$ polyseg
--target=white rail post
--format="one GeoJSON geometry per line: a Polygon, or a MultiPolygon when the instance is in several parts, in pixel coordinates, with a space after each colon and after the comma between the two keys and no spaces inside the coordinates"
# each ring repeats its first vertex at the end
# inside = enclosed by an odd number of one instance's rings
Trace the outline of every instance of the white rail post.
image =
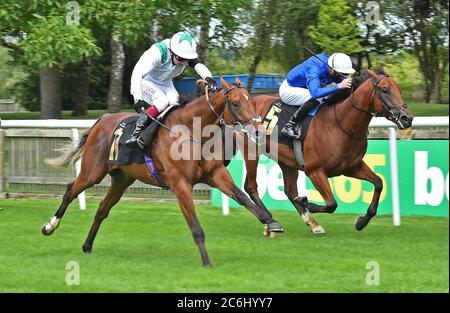
{"type": "Polygon", "coordinates": [[[393,226],[400,226],[400,207],[399,188],[398,171],[397,148],[396,128],[390,126],[389,131],[390,158],[392,193],[392,200],[393,222],[393,226]]]}
{"type": "Polygon", "coordinates": [[[225,216],[229,215],[230,211],[229,206],[229,197],[223,193],[222,194],[222,211],[224,216],[225,216]]]}
{"type": "MultiPolygon", "coordinates": [[[[87,209],[86,208],[86,203],[85,190],[78,195],[80,209],[83,210],[87,209]]],[[[72,128],[72,139],[73,145],[75,148],[78,144],[79,140],[79,136],[78,129],[74,128],[72,128]]],[[[81,169],[81,159],[80,159],[75,163],[75,168],[77,178],[80,173],[81,169]]]]}

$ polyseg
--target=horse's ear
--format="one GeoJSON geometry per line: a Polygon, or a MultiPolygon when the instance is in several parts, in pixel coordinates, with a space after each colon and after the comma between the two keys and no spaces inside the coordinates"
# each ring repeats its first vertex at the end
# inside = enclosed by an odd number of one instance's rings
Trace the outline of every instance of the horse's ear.
{"type": "Polygon", "coordinates": [[[224,80],[222,76],[220,78],[221,84],[223,88],[228,89],[230,88],[230,84],[229,84],[224,80]]]}
{"type": "Polygon", "coordinates": [[[204,80],[200,79],[199,78],[196,82],[196,84],[197,88],[204,89],[206,85],[206,82],[204,80]]]}
{"type": "Polygon", "coordinates": [[[378,75],[385,75],[389,76],[384,70],[384,69],[380,67],[377,67],[373,69],[378,75]]]}
{"type": "Polygon", "coordinates": [[[372,77],[376,77],[377,75],[378,74],[374,71],[369,69],[367,69],[368,74],[372,77]]]}
{"type": "Polygon", "coordinates": [[[238,86],[239,87],[243,87],[243,84],[238,77],[235,77],[234,85],[238,86]]]}

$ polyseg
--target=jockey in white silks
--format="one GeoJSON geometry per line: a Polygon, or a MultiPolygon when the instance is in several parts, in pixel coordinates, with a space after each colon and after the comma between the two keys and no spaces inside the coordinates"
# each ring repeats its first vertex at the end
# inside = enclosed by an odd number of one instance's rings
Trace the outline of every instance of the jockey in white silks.
{"type": "Polygon", "coordinates": [[[207,81],[210,87],[216,88],[216,83],[210,71],[198,58],[195,39],[187,32],[178,32],[170,38],[154,44],[146,51],[144,52],[135,66],[132,74],[130,91],[134,98],[134,108],[140,115],[136,123],[136,127],[131,136],[126,142],[127,147],[134,148],[144,148],[144,141],[140,136],[143,130],[149,126],[152,120],[149,116],[155,118],[169,105],[178,103],[179,95],[173,84],[172,79],[182,73],[187,65],[193,68],[197,74],[207,81]]]}

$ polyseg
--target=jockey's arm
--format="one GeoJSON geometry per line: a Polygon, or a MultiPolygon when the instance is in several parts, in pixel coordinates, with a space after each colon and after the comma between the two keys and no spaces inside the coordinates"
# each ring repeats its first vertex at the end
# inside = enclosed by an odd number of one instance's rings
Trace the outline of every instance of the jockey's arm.
{"type": "Polygon", "coordinates": [[[313,99],[318,99],[327,96],[339,90],[339,86],[337,85],[330,85],[322,87],[321,84],[320,77],[320,73],[317,71],[310,71],[310,72],[307,77],[307,86],[313,99]]]}
{"type": "Polygon", "coordinates": [[[208,77],[212,78],[212,74],[208,68],[203,64],[202,64],[198,58],[197,59],[189,60],[189,66],[195,70],[200,77],[202,77],[202,79],[206,79],[208,77]]]}
{"type": "Polygon", "coordinates": [[[161,61],[161,54],[159,50],[156,46],[152,46],[151,48],[144,52],[135,66],[132,73],[131,80],[130,93],[133,95],[135,103],[138,100],[142,100],[142,96],[141,83],[143,77],[153,70],[161,61]]]}

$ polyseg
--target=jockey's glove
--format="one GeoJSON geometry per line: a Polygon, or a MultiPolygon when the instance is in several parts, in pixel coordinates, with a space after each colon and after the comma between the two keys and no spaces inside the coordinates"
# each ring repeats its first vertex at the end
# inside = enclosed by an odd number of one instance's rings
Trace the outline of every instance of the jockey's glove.
{"type": "Polygon", "coordinates": [[[205,79],[208,83],[208,87],[214,90],[218,89],[216,82],[213,78],[209,77],[206,77],[205,79]]]}
{"type": "Polygon", "coordinates": [[[149,104],[142,100],[137,100],[133,105],[134,110],[138,113],[141,113],[149,107],[149,104]]]}

